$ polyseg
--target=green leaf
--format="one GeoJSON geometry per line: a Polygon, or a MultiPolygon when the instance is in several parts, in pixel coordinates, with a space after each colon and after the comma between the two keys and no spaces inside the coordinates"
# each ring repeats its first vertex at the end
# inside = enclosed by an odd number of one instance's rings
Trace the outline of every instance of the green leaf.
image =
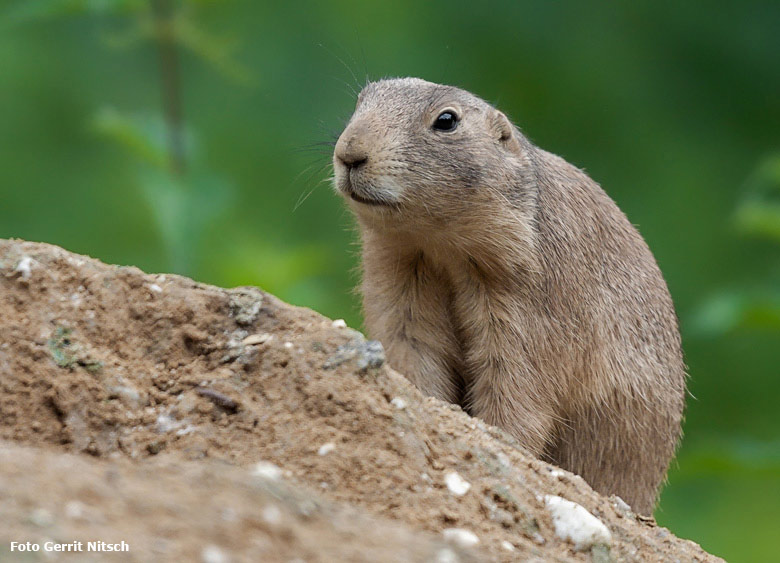
{"type": "Polygon", "coordinates": [[[692,318],[690,327],[694,334],[702,336],[715,336],[739,329],[751,329],[780,330],[780,294],[763,292],[724,292],[710,298],[703,304],[692,318]]]}
{"type": "MultiPolygon", "coordinates": [[[[157,168],[167,170],[170,163],[167,126],[162,118],[153,114],[147,114],[125,115],[112,108],[104,108],[97,112],[92,121],[92,127],[98,133],[112,140],[129,153],[143,161],[157,168]]],[[[197,161],[199,156],[194,136],[186,127],[184,133],[184,152],[189,161],[197,161]]]]}
{"type": "Polygon", "coordinates": [[[780,204],[764,202],[760,201],[750,201],[743,204],[737,209],[734,220],[737,229],[743,234],[772,240],[780,243],[780,204]]]}
{"type": "Polygon", "coordinates": [[[138,179],[141,192],[152,211],[155,222],[169,256],[170,270],[180,274],[192,274],[198,247],[203,233],[212,221],[227,209],[233,197],[234,189],[226,180],[204,170],[198,159],[199,153],[195,149],[194,135],[185,133],[184,138],[187,174],[181,175],[171,172],[167,125],[159,116],[148,114],[128,116],[108,107],[98,112],[92,122],[94,129],[100,134],[113,141],[139,162],[138,179]]]}
{"type": "Polygon", "coordinates": [[[98,133],[110,139],[136,157],[159,168],[165,168],[168,164],[168,159],[165,134],[165,126],[161,119],[148,116],[126,116],[111,108],[103,108],[95,115],[92,121],[92,127],[98,133]]]}
{"type": "Polygon", "coordinates": [[[736,228],[744,235],[768,239],[780,243],[780,154],[765,159],[747,181],[745,189],[747,193],[746,198],[737,208],[734,220],[736,228]]]}

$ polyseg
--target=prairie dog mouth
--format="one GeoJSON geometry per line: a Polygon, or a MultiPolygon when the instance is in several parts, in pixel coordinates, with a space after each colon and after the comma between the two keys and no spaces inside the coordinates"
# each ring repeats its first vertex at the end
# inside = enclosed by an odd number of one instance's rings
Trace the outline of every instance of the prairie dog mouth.
{"type": "Polygon", "coordinates": [[[373,199],[369,199],[362,197],[358,195],[354,192],[349,192],[350,198],[360,203],[368,205],[384,205],[386,206],[391,203],[383,200],[373,199]]]}
{"type": "Polygon", "coordinates": [[[348,174],[340,183],[339,188],[344,195],[349,196],[352,200],[364,205],[394,207],[397,203],[394,198],[388,197],[389,195],[386,190],[378,189],[370,183],[367,187],[356,188],[356,183],[353,181],[352,174],[348,174]]]}

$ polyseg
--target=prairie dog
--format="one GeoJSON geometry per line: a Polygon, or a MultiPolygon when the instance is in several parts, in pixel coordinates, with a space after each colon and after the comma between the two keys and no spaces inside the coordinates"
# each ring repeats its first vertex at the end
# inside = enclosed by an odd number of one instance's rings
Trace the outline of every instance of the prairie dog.
{"type": "Polygon", "coordinates": [[[600,493],[620,495],[637,513],[650,514],[680,436],[686,377],[675,310],[662,275],[644,240],[610,198],[583,171],[530,143],[502,112],[465,90],[406,77],[369,83],[359,94],[355,111],[336,144],[333,159],[335,185],[357,217],[362,237],[363,304],[367,332],[384,344],[390,363],[425,393],[460,405],[468,412],[513,434],[532,454],[582,476],[600,493]]]}

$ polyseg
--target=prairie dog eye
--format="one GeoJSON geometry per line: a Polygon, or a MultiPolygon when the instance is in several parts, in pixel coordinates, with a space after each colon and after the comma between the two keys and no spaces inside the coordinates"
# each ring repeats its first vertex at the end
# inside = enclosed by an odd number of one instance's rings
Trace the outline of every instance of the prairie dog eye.
{"type": "Polygon", "coordinates": [[[445,131],[451,131],[455,129],[459,121],[458,117],[454,110],[445,110],[438,115],[432,126],[434,130],[445,131]]]}

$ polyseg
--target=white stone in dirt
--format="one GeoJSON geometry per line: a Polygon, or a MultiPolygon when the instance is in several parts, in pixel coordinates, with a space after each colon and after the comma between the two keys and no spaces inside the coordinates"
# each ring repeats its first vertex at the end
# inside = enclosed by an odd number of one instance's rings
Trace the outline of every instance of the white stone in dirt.
{"type": "Polygon", "coordinates": [[[480,540],[472,531],[461,528],[447,528],[442,531],[442,534],[445,540],[461,547],[470,547],[478,544],[480,540]]]}
{"type": "Polygon", "coordinates": [[[324,456],[333,451],[336,447],[334,443],[333,442],[329,442],[324,444],[318,449],[318,455],[320,456],[324,456]]]}
{"type": "Polygon", "coordinates": [[[453,494],[460,497],[466,494],[471,487],[471,484],[463,479],[457,472],[451,471],[446,474],[444,479],[447,487],[453,494]]]}
{"type": "Polygon", "coordinates": [[[30,278],[31,275],[31,271],[34,261],[30,256],[24,256],[20,261],[16,267],[14,271],[21,274],[21,278],[26,280],[30,278]]]}
{"type": "Polygon", "coordinates": [[[29,521],[35,525],[41,527],[49,527],[54,523],[54,519],[52,514],[47,509],[43,508],[36,508],[31,512],[29,517],[29,521]]]}
{"type": "Polygon", "coordinates": [[[401,410],[405,408],[406,408],[407,404],[405,400],[400,397],[396,397],[391,400],[391,404],[397,409],[401,410]]]}
{"type": "Polygon", "coordinates": [[[79,501],[75,500],[66,503],[65,508],[65,514],[67,518],[74,519],[80,519],[84,517],[86,510],[85,505],[79,501]]]}
{"type": "Polygon", "coordinates": [[[344,319],[337,319],[332,322],[332,326],[335,328],[346,328],[347,325],[344,319]]]}
{"type": "Polygon", "coordinates": [[[254,345],[263,344],[269,341],[273,338],[273,335],[266,333],[260,333],[256,334],[253,334],[246,337],[241,340],[241,344],[248,345],[254,345]]]}
{"type": "Polygon", "coordinates": [[[156,429],[158,433],[167,433],[177,429],[181,427],[185,424],[183,421],[179,421],[170,415],[163,413],[157,416],[156,423],[156,429]]]}
{"type": "Polygon", "coordinates": [[[573,543],[576,550],[582,551],[598,544],[611,544],[611,534],[607,527],[597,518],[580,505],[557,496],[547,494],[544,498],[546,507],[552,518],[556,535],[561,539],[573,543]]]}
{"type": "Polygon", "coordinates": [[[435,558],[436,563],[459,563],[460,559],[455,552],[448,548],[443,548],[438,551],[435,558]]]}
{"type": "Polygon", "coordinates": [[[280,522],[282,517],[282,513],[278,506],[274,504],[268,504],[263,508],[262,513],[262,517],[268,524],[275,525],[280,522]]]}
{"type": "Polygon", "coordinates": [[[275,481],[281,478],[282,474],[282,469],[273,463],[265,461],[260,461],[255,464],[252,469],[252,475],[266,479],[275,481]]]}
{"type": "MultiPolygon", "coordinates": [[[[122,384],[107,387],[109,392],[109,393],[125,400],[135,405],[139,405],[141,401],[141,396],[137,389],[130,386],[122,384]]],[[[179,398],[181,398],[180,394],[179,398]]]]}
{"type": "Polygon", "coordinates": [[[612,495],[610,498],[614,507],[618,510],[618,514],[622,513],[626,513],[626,514],[631,512],[631,508],[620,496],[616,495],[612,495]]]}
{"type": "Polygon", "coordinates": [[[227,554],[218,546],[212,544],[204,547],[201,552],[201,558],[203,563],[228,563],[230,560],[227,554]]]}
{"type": "Polygon", "coordinates": [[[195,427],[191,425],[188,425],[184,427],[177,430],[175,434],[178,436],[183,436],[187,435],[196,431],[196,427],[195,427]]]}
{"type": "Polygon", "coordinates": [[[61,257],[63,254],[66,255],[66,259],[69,264],[74,265],[79,268],[85,264],[84,260],[68,255],[70,254],[66,251],[61,252],[56,253],[58,257],[61,257]]]}
{"type": "Polygon", "coordinates": [[[503,540],[501,543],[502,548],[506,550],[511,552],[515,551],[515,548],[513,544],[506,540],[503,540]]]}

